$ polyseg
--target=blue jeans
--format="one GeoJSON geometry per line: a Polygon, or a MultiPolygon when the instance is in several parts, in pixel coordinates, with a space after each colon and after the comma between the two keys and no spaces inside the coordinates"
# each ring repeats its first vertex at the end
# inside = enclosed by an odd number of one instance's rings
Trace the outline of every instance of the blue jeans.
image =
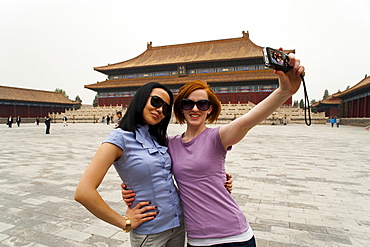
{"type": "MultiPolygon", "coordinates": [[[[254,236],[249,240],[244,242],[228,243],[213,245],[209,247],[256,247],[255,239],[254,236]]],[[[196,247],[189,244],[187,244],[187,247],[196,247]]]]}

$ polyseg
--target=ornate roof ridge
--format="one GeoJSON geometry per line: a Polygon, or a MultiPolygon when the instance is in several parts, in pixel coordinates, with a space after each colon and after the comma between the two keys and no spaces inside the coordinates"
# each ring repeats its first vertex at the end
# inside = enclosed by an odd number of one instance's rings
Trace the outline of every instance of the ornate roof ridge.
{"type": "Polygon", "coordinates": [[[145,51],[136,57],[125,61],[113,64],[109,64],[106,66],[95,67],[94,70],[104,73],[106,71],[140,67],[166,65],[177,64],[184,64],[196,62],[216,61],[234,59],[245,59],[258,57],[262,57],[262,51],[263,47],[257,45],[249,39],[249,32],[242,31],[243,36],[241,37],[215,40],[196,42],[180,44],[160,46],[152,46],[152,42],[149,42],[145,51]]]}
{"type": "Polygon", "coordinates": [[[368,75],[366,74],[364,79],[363,79],[359,82],[353,86],[349,88],[342,92],[338,92],[332,95],[335,97],[340,97],[344,95],[352,92],[363,87],[370,86],[370,76],[366,76],[368,75]]]}
{"type": "Polygon", "coordinates": [[[35,89],[19,88],[18,87],[4,86],[0,85],[0,100],[15,100],[19,101],[42,102],[56,103],[69,104],[78,104],[80,103],[67,98],[63,93],[59,92],[55,92],[35,89]]]}

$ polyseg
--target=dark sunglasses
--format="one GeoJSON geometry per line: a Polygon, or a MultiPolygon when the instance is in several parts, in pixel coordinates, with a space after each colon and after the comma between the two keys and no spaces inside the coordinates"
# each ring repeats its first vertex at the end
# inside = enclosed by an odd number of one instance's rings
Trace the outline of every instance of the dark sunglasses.
{"type": "Polygon", "coordinates": [[[183,110],[192,110],[194,107],[195,104],[199,110],[205,111],[209,109],[210,105],[210,101],[208,100],[200,100],[196,102],[192,101],[194,100],[187,99],[183,99],[181,105],[183,110]]]}
{"type": "Polygon", "coordinates": [[[149,96],[151,97],[151,101],[150,102],[152,106],[158,108],[162,107],[162,114],[166,116],[171,114],[171,106],[164,101],[163,99],[158,96],[149,96]]]}

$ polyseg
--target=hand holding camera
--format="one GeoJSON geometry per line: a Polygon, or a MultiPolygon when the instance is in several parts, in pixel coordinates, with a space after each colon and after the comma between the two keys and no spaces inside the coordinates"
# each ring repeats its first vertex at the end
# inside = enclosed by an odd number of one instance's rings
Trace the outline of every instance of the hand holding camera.
{"type": "Polygon", "coordinates": [[[279,50],[273,49],[269,47],[263,48],[263,56],[266,67],[274,69],[276,74],[279,76],[280,86],[283,91],[291,93],[293,95],[299,89],[301,81],[303,81],[304,90],[305,120],[307,126],[311,125],[311,121],[309,101],[305,84],[304,79],[305,70],[303,66],[300,65],[300,60],[296,59],[294,54],[290,54],[288,55],[283,52],[279,50]],[[307,121],[306,112],[308,109],[308,114],[309,118],[307,121]]]}
{"type": "Polygon", "coordinates": [[[304,67],[299,65],[299,60],[295,60],[294,54],[289,55],[279,50],[274,49],[269,47],[267,47],[263,49],[263,55],[265,66],[274,69],[278,71],[282,71],[286,73],[293,69],[294,70],[295,68],[297,73],[298,71],[300,75],[304,76],[304,67]],[[294,58],[291,62],[290,56],[294,56],[294,58]]]}

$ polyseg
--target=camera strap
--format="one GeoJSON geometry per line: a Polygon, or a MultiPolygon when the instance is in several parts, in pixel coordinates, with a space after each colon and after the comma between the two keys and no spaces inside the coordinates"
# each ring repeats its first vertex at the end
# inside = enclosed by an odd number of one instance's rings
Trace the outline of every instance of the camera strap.
{"type": "Polygon", "coordinates": [[[311,113],[310,109],[309,100],[306,88],[304,77],[302,74],[301,76],[303,84],[304,92],[304,110],[305,122],[307,126],[310,126],[311,124],[311,113]],[[308,112],[308,120],[307,117],[307,110],[308,112]]]}

